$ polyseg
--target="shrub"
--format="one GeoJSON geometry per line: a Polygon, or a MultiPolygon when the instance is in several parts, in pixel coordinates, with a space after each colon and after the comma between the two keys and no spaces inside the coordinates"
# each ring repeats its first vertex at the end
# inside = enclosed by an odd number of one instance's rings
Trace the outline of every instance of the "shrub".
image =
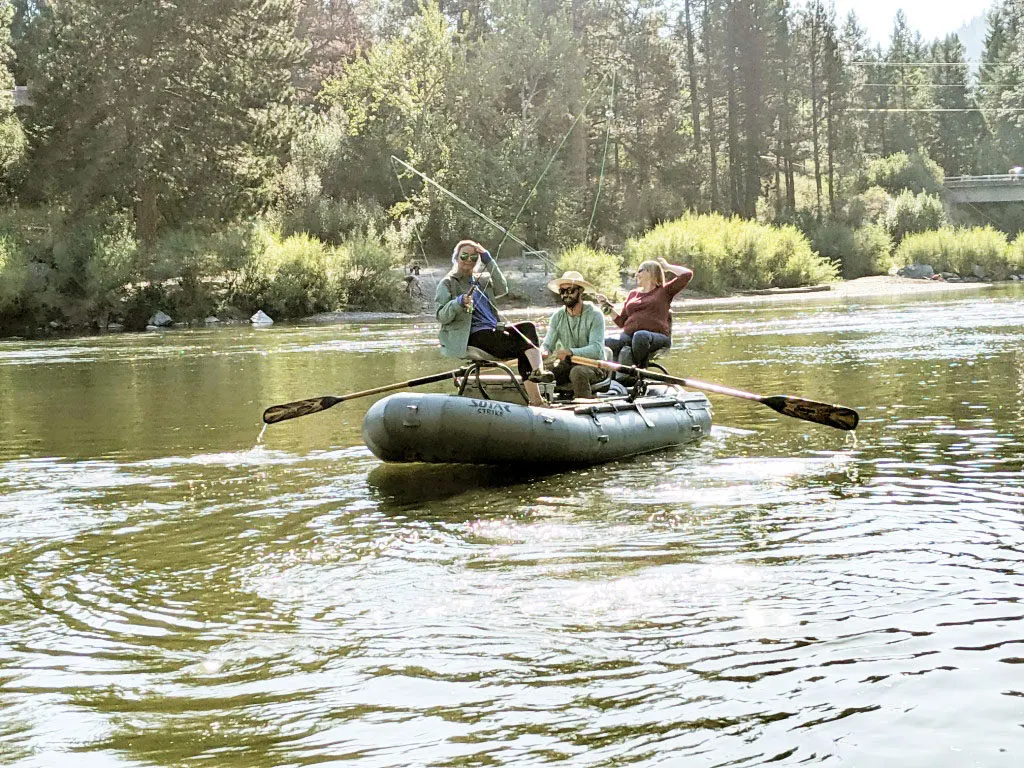
{"type": "Polygon", "coordinates": [[[619,257],[606,251],[598,250],[582,244],[578,244],[562,252],[557,259],[556,268],[559,274],[572,270],[579,272],[602,293],[608,296],[614,296],[621,286],[620,263],[619,257]]]}
{"type": "Polygon", "coordinates": [[[384,310],[407,307],[408,299],[403,281],[398,276],[404,258],[400,250],[390,248],[368,235],[357,235],[350,238],[338,248],[339,252],[343,254],[347,269],[344,280],[349,304],[353,309],[384,310]]]}
{"type": "Polygon", "coordinates": [[[843,207],[841,218],[849,225],[856,228],[869,224],[881,224],[889,209],[893,199],[885,190],[877,186],[873,186],[849,199],[843,207]]]}
{"type": "Polygon", "coordinates": [[[29,263],[14,241],[8,236],[2,236],[0,240],[0,313],[17,313],[27,295],[31,277],[29,263]]]}
{"type": "Polygon", "coordinates": [[[924,193],[914,194],[909,191],[904,191],[891,201],[883,223],[896,245],[908,234],[938,229],[946,225],[946,214],[941,200],[938,196],[924,193]]]}
{"type": "Polygon", "coordinates": [[[870,275],[886,274],[890,268],[893,246],[893,242],[887,231],[881,225],[869,224],[854,231],[854,247],[852,253],[842,260],[843,277],[849,279],[870,275]]]}
{"type": "Polygon", "coordinates": [[[252,311],[262,309],[273,317],[295,317],[336,309],[345,303],[347,259],[345,254],[305,234],[293,235],[284,239],[277,233],[261,226],[253,239],[250,254],[233,288],[231,301],[252,311]]]}
{"type": "Polygon", "coordinates": [[[142,276],[144,281],[159,284],[166,283],[168,308],[174,318],[193,319],[203,317],[212,313],[216,303],[213,286],[224,271],[212,237],[192,229],[171,230],[163,234],[148,253],[147,263],[142,276]]]}
{"type": "Polygon", "coordinates": [[[642,237],[628,241],[625,250],[627,264],[634,267],[646,259],[664,258],[669,262],[687,265],[694,269],[693,288],[721,295],[731,290],[776,287],[792,287],[836,280],[838,273],[838,266],[814,253],[806,237],[793,226],[775,227],[736,218],[727,219],[719,214],[699,215],[688,214],[680,219],[660,225],[642,237]]]}
{"type": "Polygon", "coordinates": [[[50,257],[52,261],[51,283],[59,298],[56,302],[60,311],[74,326],[93,322],[104,328],[109,314],[118,310],[130,291],[131,284],[139,279],[138,249],[133,234],[133,222],[127,211],[118,210],[109,203],[83,217],[60,220],[55,224],[50,257]]]}
{"type": "Polygon", "coordinates": [[[920,150],[910,153],[900,152],[873,160],[869,165],[860,184],[861,189],[877,186],[894,195],[906,190],[916,194],[921,192],[934,193],[941,191],[944,175],[941,167],[920,150]]]}
{"type": "Polygon", "coordinates": [[[854,279],[860,277],[885,273],[890,265],[892,242],[886,230],[879,225],[869,224],[856,229],[834,219],[823,223],[814,233],[812,239],[812,247],[821,256],[839,263],[842,275],[845,279],[854,279]]]}
{"type": "Polygon", "coordinates": [[[987,279],[1007,279],[1021,264],[1019,253],[1010,247],[1004,234],[989,227],[964,229],[944,228],[938,230],[908,235],[892,255],[894,268],[914,264],[929,264],[938,272],[951,272],[961,275],[970,275],[975,264],[982,268],[987,279]]]}

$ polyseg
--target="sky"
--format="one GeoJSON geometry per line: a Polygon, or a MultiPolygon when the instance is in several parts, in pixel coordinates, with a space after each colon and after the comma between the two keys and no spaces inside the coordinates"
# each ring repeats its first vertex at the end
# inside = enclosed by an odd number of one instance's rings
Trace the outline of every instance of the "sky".
{"type": "Polygon", "coordinates": [[[964,24],[985,11],[993,4],[990,0],[834,0],[838,20],[844,21],[850,10],[854,10],[861,24],[866,30],[872,41],[887,44],[892,30],[894,17],[900,8],[905,12],[910,28],[920,31],[925,40],[941,37],[956,30],[964,24]]]}

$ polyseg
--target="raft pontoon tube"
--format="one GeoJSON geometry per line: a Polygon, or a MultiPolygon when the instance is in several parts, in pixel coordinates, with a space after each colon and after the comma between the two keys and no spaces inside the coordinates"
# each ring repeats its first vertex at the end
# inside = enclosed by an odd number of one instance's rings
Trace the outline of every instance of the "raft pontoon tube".
{"type": "Polygon", "coordinates": [[[615,398],[560,407],[533,407],[485,399],[443,394],[398,393],[381,399],[370,408],[363,421],[362,433],[365,443],[376,456],[387,462],[410,462],[533,465],[537,464],[580,465],[594,464],[697,441],[711,431],[711,405],[702,393],[689,392],[675,387],[650,387],[647,394],[634,400],[615,398]]]}

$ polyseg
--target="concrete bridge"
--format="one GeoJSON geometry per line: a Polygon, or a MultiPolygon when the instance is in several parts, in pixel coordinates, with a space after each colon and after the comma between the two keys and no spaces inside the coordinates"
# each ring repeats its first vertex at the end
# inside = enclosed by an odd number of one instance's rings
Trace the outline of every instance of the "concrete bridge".
{"type": "Polygon", "coordinates": [[[1024,202],[1024,168],[1020,172],[975,176],[945,177],[943,187],[944,193],[948,202],[954,204],[976,204],[1010,202],[1024,202]]]}

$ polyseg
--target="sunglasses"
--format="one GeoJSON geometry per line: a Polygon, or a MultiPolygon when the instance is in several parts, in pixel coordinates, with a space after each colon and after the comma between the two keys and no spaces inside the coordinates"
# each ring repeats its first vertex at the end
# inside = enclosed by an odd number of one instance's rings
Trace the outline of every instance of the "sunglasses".
{"type": "Polygon", "coordinates": [[[474,253],[459,253],[459,259],[463,261],[478,261],[478,255],[474,253]]]}
{"type": "Polygon", "coordinates": [[[559,287],[559,295],[568,295],[582,291],[582,288],[578,286],[559,287]]]}

